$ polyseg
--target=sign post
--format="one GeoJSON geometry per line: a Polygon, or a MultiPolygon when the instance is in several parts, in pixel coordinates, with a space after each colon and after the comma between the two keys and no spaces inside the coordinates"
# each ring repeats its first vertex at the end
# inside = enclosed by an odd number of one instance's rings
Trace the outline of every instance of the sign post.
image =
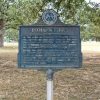
{"type": "Polygon", "coordinates": [[[31,68],[43,71],[46,71],[47,77],[47,100],[53,100],[53,77],[54,71],[60,70],[66,68],[80,68],[82,64],[82,58],[81,47],[80,30],[80,26],[76,25],[69,25],[65,24],[60,21],[59,16],[54,10],[50,9],[47,9],[49,10],[44,11],[38,22],[32,25],[22,26],[20,26],[19,33],[19,43],[18,62],[18,67],[21,68],[31,68]]]}
{"type": "Polygon", "coordinates": [[[53,100],[53,74],[54,74],[53,70],[49,69],[47,71],[47,100],[53,100]]]}

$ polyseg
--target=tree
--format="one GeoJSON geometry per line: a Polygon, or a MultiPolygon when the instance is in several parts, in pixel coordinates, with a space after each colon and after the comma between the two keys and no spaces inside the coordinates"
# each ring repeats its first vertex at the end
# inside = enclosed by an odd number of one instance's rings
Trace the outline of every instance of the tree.
{"type": "Polygon", "coordinates": [[[23,25],[29,24],[27,25],[32,24],[37,21],[37,20],[41,14],[47,7],[48,4],[53,4],[52,8],[59,13],[61,19],[64,23],[69,24],[80,24],[81,28],[82,38],[87,39],[89,39],[95,36],[99,37],[99,29],[97,32],[98,27],[100,24],[100,8],[98,7],[95,8],[90,6],[90,3],[88,3],[84,0],[5,0],[6,2],[7,3],[2,3],[6,5],[1,7],[3,8],[1,9],[5,9],[7,10],[2,10],[6,12],[1,15],[3,15],[3,19],[5,22],[5,28],[7,33],[6,36],[13,36],[13,39],[17,40],[14,36],[18,37],[16,33],[17,31],[18,33],[19,26],[25,24],[23,25]],[[14,35],[9,35],[13,33],[14,35]],[[90,27],[92,26],[93,28],[90,27]],[[91,31],[92,29],[92,33],[91,31]]]}
{"type": "Polygon", "coordinates": [[[4,18],[3,20],[4,16],[4,8],[3,10],[4,1],[2,0],[0,2],[0,47],[4,46],[3,45],[3,38],[4,30],[3,32],[4,22],[4,18]]]}
{"type": "MultiPolygon", "coordinates": [[[[86,23],[88,30],[89,28],[88,32],[90,35],[88,37],[91,35],[91,38],[96,40],[99,41],[100,41],[100,28],[99,30],[100,24],[100,6],[95,6],[100,4],[98,4],[92,3],[92,6],[91,3],[90,1],[89,5],[88,3],[86,7],[85,5],[85,10],[83,11],[87,12],[83,14],[87,14],[85,16],[87,15],[88,16],[84,18],[87,19],[86,23]]],[[[85,22],[84,19],[83,21],[85,22]]],[[[84,29],[83,31],[85,32],[84,29]]],[[[83,16],[83,15],[82,14],[82,16],[83,16]]],[[[87,35],[87,34],[86,33],[86,35],[87,35]]]]}
{"type": "Polygon", "coordinates": [[[3,45],[3,38],[5,25],[7,15],[7,11],[9,6],[10,0],[1,0],[0,3],[0,47],[4,46],[3,45]]]}

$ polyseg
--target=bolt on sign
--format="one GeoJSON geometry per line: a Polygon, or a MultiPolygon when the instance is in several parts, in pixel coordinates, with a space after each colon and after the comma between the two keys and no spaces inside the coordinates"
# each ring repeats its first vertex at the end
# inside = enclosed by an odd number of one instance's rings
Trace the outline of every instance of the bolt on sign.
{"type": "Polygon", "coordinates": [[[49,9],[45,11],[44,11],[38,22],[32,25],[20,26],[19,33],[19,47],[18,60],[18,64],[19,68],[32,68],[41,70],[45,70],[50,69],[57,70],[65,68],[77,68],[81,67],[82,63],[81,43],[80,34],[80,26],[76,25],[69,25],[65,24],[60,21],[59,16],[54,10],[50,9],[49,9]]]}

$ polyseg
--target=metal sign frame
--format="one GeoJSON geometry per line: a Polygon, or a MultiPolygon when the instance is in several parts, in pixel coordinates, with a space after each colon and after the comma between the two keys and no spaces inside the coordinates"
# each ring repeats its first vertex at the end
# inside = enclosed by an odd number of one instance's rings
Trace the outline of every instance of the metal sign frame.
{"type": "MultiPolygon", "coordinates": [[[[32,68],[42,70],[53,69],[53,70],[57,69],[70,68],[77,68],[81,67],[82,63],[82,59],[81,46],[80,31],[80,27],[77,25],[65,25],[61,26],[63,25],[59,26],[42,26],[44,25],[40,26],[42,25],[38,26],[40,25],[36,26],[33,25],[29,26],[20,26],[19,37],[19,47],[18,60],[18,64],[19,68],[32,68]],[[77,60],[76,61],[74,64],[73,61],[70,61],[69,65],[68,63],[64,64],[65,63],[60,64],[59,65],[57,61],[57,64],[51,64],[53,63],[47,64],[42,64],[44,65],[40,64],[26,64],[28,63],[24,64],[23,61],[24,57],[25,59],[24,55],[25,55],[23,52],[23,50],[25,50],[23,46],[25,41],[23,40],[25,39],[21,39],[25,36],[26,36],[26,40],[29,40],[34,44],[35,43],[31,41],[32,39],[30,40],[31,39],[27,39],[31,36],[40,35],[41,33],[41,37],[43,35],[48,35],[48,38],[50,35],[53,39],[53,40],[57,38],[53,38],[52,35],[57,36],[57,34],[59,39],[59,37],[63,38],[65,36],[63,35],[71,37],[68,39],[73,38],[73,36],[77,37],[74,39],[76,39],[76,43],[75,45],[77,46],[73,46],[75,47],[71,49],[70,47],[69,51],[70,50],[69,52],[62,50],[63,51],[62,54],[63,56],[65,51],[66,54],[70,53],[71,50],[75,50],[75,49],[77,50],[73,52],[74,54],[74,55],[78,56],[73,60],[77,60]]],[[[63,46],[63,42],[67,42],[65,43],[68,44],[67,41],[68,41],[65,37],[65,41],[59,40],[59,42],[63,41],[62,42],[60,45],[62,44],[63,46]]],[[[53,49],[52,47],[52,51],[51,54],[52,52],[56,53],[55,49],[54,47],[53,49]]],[[[31,43],[29,42],[25,43],[29,45],[31,43]]],[[[50,51],[49,49],[45,52],[49,52],[50,51]]],[[[31,59],[30,55],[28,59],[28,60],[31,59]]],[[[66,58],[62,59],[59,60],[60,63],[60,60],[64,60],[66,58]]],[[[69,58],[67,58],[67,60],[72,60],[69,58]]],[[[58,55],[59,53],[61,54],[61,52],[59,52],[59,50],[58,51],[58,55]]],[[[45,39],[45,36],[42,38],[45,39]]],[[[40,45],[43,45],[41,42],[40,45]]],[[[41,48],[36,49],[38,50],[41,48]]],[[[31,62],[29,61],[31,63],[32,63],[32,59],[31,62]]],[[[73,42],[73,41],[74,40],[70,41],[73,42]]],[[[35,49],[33,48],[32,48],[33,50],[35,49]]],[[[59,48],[56,48],[57,50],[59,48]]],[[[31,52],[30,49],[29,52],[31,52]]],[[[44,50],[43,48],[42,51],[44,50]]],[[[59,57],[61,58],[61,56],[59,57]]],[[[55,58],[56,60],[56,57],[55,58]]]]}

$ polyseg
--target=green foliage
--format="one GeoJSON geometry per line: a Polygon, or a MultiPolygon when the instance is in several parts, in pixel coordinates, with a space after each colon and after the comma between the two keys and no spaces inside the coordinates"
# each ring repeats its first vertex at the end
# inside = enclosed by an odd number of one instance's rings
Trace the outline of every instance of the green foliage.
{"type": "Polygon", "coordinates": [[[53,3],[53,7],[52,8],[58,12],[62,21],[67,24],[79,24],[81,27],[81,34],[83,41],[84,39],[86,40],[100,38],[100,28],[99,30],[100,22],[100,9],[99,7],[97,8],[90,7],[89,4],[87,4],[85,0],[0,0],[0,19],[3,19],[5,22],[6,36],[13,38],[15,40],[17,40],[18,36],[18,32],[19,26],[20,25],[32,24],[37,21],[37,20],[43,11],[43,10],[47,8],[47,4],[49,3],[53,3]]]}
{"type": "Polygon", "coordinates": [[[6,32],[5,36],[6,40],[9,40],[8,42],[12,41],[10,40],[15,41],[18,41],[18,30],[14,29],[7,29],[6,32]]]}
{"type": "Polygon", "coordinates": [[[4,17],[6,8],[4,0],[1,0],[0,3],[0,19],[3,19],[4,17]]]}

